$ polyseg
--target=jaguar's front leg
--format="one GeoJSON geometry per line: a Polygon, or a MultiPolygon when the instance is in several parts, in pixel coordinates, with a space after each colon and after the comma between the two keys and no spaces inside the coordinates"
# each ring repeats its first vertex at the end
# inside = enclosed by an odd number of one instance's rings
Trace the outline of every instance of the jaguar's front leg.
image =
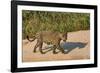
{"type": "Polygon", "coordinates": [[[63,53],[65,53],[64,49],[60,47],[60,43],[61,39],[59,39],[57,45],[57,49],[61,51],[63,53]]]}
{"type": "Polygon", "coordinates": [[[57,47],[55,44],[53,47],[53,54],[57,54],[59,52],[56,51],[57,47]]]}

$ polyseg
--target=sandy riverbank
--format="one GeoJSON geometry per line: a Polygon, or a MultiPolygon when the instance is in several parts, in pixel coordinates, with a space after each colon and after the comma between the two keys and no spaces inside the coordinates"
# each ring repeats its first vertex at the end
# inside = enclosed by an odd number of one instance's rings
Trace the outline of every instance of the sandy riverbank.
{"type": "MultiPolygon", "coordinates": [[[[37,52],[35,53],[33,53],[33,49],[37,41],[36,40],[32,42],[28,42],[27,40],[23,40],[23,47],[22,52],[23,50],[22,57],[23,62],[28,62],[43,61],[48,61],[63,60],[70,60],[85,59],[89,59],[90,57],[90,31],[89,30],[85,30],[83,31],[69,32],[68,35],[68,39],[66,44],[68,44],[66,46],[68,47],[65,49],[70,51],[66,54],[62,54],[60,51],[58,54],[53,54],[52,51],[50,51],[45,54],[41,54],[38,49],[37,47],[37,52]]],[[[46,44],[43,44],[43,46],[44,48],[46,44]]]]}

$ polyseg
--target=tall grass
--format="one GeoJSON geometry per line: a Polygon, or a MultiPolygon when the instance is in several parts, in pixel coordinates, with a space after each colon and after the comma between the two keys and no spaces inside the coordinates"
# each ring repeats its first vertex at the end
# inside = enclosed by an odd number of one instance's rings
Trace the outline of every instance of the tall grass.
{"type": "Polygon", "coordinates": [[[22,26],[23,32],[22,30],[23,34],[23,39],[27,36],[25,35],[29,35],[31,36],[37,32],[40,31],[44,30],[43,31],[49,30],[52,31],[66,32],[69,32],[81,30],[85,30],[90,29],[90,14],[88,13],[79,13],[63,12],[55,12],[39,11],[35,11],[23,10],[22,13],[22,22],[23,28],[22,26]]]}

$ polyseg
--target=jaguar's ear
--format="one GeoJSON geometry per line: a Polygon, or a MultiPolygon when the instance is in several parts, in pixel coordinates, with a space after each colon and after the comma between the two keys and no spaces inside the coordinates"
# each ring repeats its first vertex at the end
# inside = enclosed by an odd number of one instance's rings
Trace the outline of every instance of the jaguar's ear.
{"type": "Polygon", "coordinates": [[[67,38],[67,36],[68,32],[66,32],[62,35],[66,38],[67,38]]]}
{"type": "Polygon", "coordinates": [[[62,35],[67,35],[67,32],[66,32],[62,35]]]}
{"type": "Polygon", "coordinates": [[[65,36],[67,33],[69,32],[65,32],[65,36]]]}

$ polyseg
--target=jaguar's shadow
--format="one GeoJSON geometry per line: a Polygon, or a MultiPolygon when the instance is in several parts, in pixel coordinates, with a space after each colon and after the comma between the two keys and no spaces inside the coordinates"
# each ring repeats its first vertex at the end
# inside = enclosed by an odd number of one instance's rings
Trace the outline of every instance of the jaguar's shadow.
{"type": "Polygon", "coordinates": [[[78,49],[84,48],[87,44],[88,43],[76,42],[67,42],[63,43],[59,46],[62,46],[60,47],[64,49],[64,53],[66,54],[75,49],[76,48],[80,48],[78,49]]]}
{"type": "MultiPolygon", "coordinates": [[[[77,48],[82,49],[80,48],[84,48],[87,44],[88,43],[76,42],[64,42],[66,43],[61,43],[60,46],[64,51],[63,54],[67,54],[71,51],[77,48]]],[[[53,47],[49,47],[42,50],[45,50],[45,54],[46,53],[52,50],[53,49],[49,49],[53,47]]],[[[61,52],[60,50],[59,52],[61,52]]]]}

